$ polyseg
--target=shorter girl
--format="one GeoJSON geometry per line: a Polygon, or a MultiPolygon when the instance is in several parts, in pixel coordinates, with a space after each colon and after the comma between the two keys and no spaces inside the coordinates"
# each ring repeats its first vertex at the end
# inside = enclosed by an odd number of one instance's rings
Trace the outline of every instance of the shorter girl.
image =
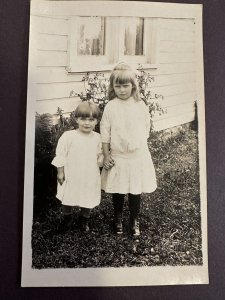
{"type": "Polygon", "coordinates": [[[69,229],[72,223],[72,209],[75,205],[80,207],[80,229],[83,231],[89,231],[88,220],[90,216],[91,209],[100,204],[101,190],[100,172],[99,167],[102,156],[101,151],[102,152],[100,135],[93,131],[100,117],[100,112],[98,106],[92,103],[87,102],[83,102],[75,109],[75,118],[78,125],[78,129],[65,132],[60,138],[56,150],[56,155],[52,162],[53,165],[57,167],[57,173],[58,187],[56,196],[62,203],[62,208],[63,220],[60,225],[60,232],[64,232],[69,229]]]}

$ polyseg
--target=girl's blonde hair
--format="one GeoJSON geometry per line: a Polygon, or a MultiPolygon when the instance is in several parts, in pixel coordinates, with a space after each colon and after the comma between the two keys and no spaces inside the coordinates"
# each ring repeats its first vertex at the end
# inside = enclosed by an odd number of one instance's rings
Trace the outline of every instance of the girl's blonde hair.
{"type": "Polygon", "coordinates": [[[141,100],[140,97],[138,85],[136,78],[136,74],[135,73],[129,65],[125,63],[118,63],[114,68],[110,76],[109,81],[108,96],[109,100],[116,98],[116,95],[114,89],[114,84],[122,84],[131,83],[132,85],[132,95],[134,99],[138,101],[141,100]]]}
{"type": "Polygon", "coordinates": [[[90,102],[83,102],[79,104],[75,110],[75,118],[84,117],[82,118],[87,118],[91,117],[94,118],[98,120],[100,119],[100,111],[99,107],[95,104],[90,102]]]}

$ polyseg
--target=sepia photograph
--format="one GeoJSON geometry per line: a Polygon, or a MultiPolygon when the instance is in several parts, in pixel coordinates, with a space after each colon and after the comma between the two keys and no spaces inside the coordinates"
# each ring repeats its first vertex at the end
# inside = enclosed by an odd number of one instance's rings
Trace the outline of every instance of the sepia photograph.
{"type": "Polygon", "coordinates": [[[27,105],[23,230],[22,287],[55,286],[130,286],[196,284],[208,284],[207,223],[207,201],[204,80],[203,75],[202,4],[180,4],[143,1],[51,1],[31,0],[27,105]]]}

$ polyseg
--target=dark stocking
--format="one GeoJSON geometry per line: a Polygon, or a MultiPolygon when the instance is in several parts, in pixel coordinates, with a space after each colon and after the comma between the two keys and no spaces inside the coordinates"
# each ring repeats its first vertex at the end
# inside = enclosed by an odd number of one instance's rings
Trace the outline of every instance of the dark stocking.
{"type": "Polygon", "coordinates": [[[114,210],[114,227],[115,231],[117,234],[121,234],[123,233],[122,224],[122,216],[124,201],[124,194],[120,194],[115,193],[112,197],[114,210]]]}

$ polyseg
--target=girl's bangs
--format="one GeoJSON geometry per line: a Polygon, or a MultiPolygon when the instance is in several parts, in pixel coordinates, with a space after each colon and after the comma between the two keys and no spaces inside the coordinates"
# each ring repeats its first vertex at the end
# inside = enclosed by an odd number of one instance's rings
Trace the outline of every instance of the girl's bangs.
{"type": "Polygon", "coordinates": [[[99,117],[99,108],[97,106],[93,106],[89,103],[85,102],[87,103],[83,103],[77,107],[76,112],[76,117],[90,118],[94,118],[98,119],[99,117]]]}
{"type": "Polygon", "coordinates": [[[126,71],[122,70],[124,71],[119,71],[115,73],[114,81],[113,82],[117,84],[120,84],[133,83],[135,79],[134,76],[134,75],[131,71],[127,70],[126,71]]]}

